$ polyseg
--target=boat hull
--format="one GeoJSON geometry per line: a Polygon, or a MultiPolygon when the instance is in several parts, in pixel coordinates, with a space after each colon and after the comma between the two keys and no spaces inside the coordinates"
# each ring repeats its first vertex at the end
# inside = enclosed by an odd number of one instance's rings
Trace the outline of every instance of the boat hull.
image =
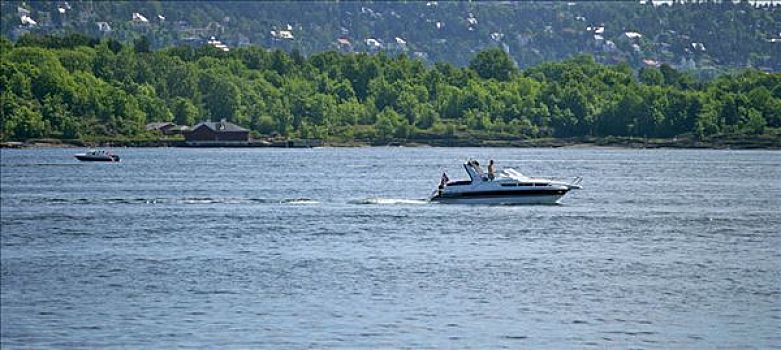
{"type": "Polygon", "coordinates": [[[74,157],[79,160],[82,161],[103,162],[117,162],[120,160],[119,156],[114,155],[112,156],[99,157],[83,155],[75,155],[74,157]]]}
{"type": "Polygon", "coordinates": [[[564,195],[561,195],[534,195],[514,196],[494,197],[490,196],[458,197],[446,197],[436,196],[430,199],[433,202],[448,204],[466,204],[489,205],[557,205],[564,195]]]}
{"type": "Polygon", "coordinates": [[[464,191],[450,192],[446,191],[437,193],[430,199],[433,201],[442,203],[463,204],[557,204],[568,191],[567,189],[561,188],[556,189],[536,190],[489,191],[464,191]]]}

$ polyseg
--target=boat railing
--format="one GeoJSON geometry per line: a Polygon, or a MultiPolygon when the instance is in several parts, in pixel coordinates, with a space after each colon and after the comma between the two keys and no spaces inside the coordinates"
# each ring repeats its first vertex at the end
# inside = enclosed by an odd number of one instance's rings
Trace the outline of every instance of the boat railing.
{"type": "Polygon", "coordinates": [[[574,177],[554,176],[536,176],[536,175],[527,179],[533,181],[541,179],[564,183],[570,186],[580,186],[583,180],[583,178],[579,176],[574,177]]]}

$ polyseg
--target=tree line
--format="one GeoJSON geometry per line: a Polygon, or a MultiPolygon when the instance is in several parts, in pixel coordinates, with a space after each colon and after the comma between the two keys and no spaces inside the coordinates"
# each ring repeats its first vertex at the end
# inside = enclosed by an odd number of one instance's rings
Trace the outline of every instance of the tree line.
{"type": "Polygon", "coordinates": [[[130,138],[146,136],[145,123],[167,121],[188,126],[203,120],[226,119],[260,134],[332,140],[376,140],[440,138],[467,136],[483,139],[596,136],[626,136],[667,138],[683,134],[705,137],[716,134],[759,134],[781,126],[781,74],[749,69],[705,82],[665,65],[633,71],[629,64],[603,65],[584,55],[519,71],[510,57],[500,49],[487,49],[476,54],[466,68],[444,63],[429,65],[403,55],[396,56],[324,52],[305,57],[296,51],[268,50],[258,47],[240,48],[225,52],[210,46],[196,47],[181,46],[152,51],[148,41],[141,37],[131,45],[74,34],[60,37],[26,36],[15,43],[0,37],[0,87],[3,141],[45,137],[68,139],[103,137],[130,138]]]}

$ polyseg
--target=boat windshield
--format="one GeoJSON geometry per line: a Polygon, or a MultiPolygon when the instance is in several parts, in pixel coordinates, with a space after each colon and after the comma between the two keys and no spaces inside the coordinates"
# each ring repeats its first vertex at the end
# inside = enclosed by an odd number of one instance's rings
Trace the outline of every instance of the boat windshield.
{"type": "Polygon", "coordinates": [[[484,181],[487,179],[483,174],[482,170],[477,162],[472,160],[464,164],[465,169],[469,176],[471,181],[484,181]]]}
{"type": "Polygon", "coordinates": [[[528,179],[528,177],[515,170],[510,168],[505,168],[507,169],[503,169],[499,174],[499,177],[508,178],[522,181],[528,179]]]}

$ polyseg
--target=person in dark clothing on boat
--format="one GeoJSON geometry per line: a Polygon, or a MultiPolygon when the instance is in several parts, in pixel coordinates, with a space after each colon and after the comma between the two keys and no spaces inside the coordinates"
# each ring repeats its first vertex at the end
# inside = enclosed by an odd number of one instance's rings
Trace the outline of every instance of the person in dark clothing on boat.
{"type": "Polygon", "coordinates": [[[439,186],[439,187],[440,190],[444,189],[449,181],[449,179],[447,175],[443,172],[439,186]]]}
{"type": "Polygon", "coordinates": [[[495,164],[493,160],[489,160],[488,171],[488,176],[489,180],[493,181],[495,178],[496,171],[496,167],[495,164]]]}

